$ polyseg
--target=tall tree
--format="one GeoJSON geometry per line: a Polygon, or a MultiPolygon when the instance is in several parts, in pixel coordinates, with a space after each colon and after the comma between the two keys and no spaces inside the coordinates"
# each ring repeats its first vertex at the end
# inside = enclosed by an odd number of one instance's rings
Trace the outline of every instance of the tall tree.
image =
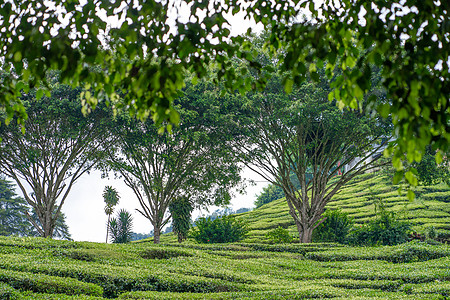
{"type": "Polygon", "coordinates": [[[373,119],[367,114],[354,111],[342,111],[327,99],[325,87],[310,83],[301,85],[288,95],[284,91],[279,81],[273,81],[263,93],[249,95],[243,105],[243,113],[238,117],[243,133],[248,138],[236,144],[238,150],[244,153],[244,163],[268,181],[282,189],[285,195],[290,214],[293,218],[298,230],[300,242],[305,243],[311,242],[312,231],[321,223],[325,206],[344,184],[357,175],[375,168],[379,165],[377,161],[380,154],[387,131],[380,125],[379,120],[373,119]],[[341,165],[351,165],[345,172],[333,179],[341,165]],[[295,181],[299,182],[300,188],[296,186],[295,181]]]}
{"type": "Polygon", "coordinates": [[[106,205],[105,206],[104,210],[105,212],[108,216],[107,226],[106,243],[108,242],[108,236],[110,223],[110,219],[111,215],[114,211],[114,207],[118,204],[120,197],[117,191],[113,187],[109,186],[105,186],[105,188],[103,194],[103,198],[106,205]]]}
{"type": "MultiPolygon", "coordinates": [[[[0,235],[35,236],[41,236],[30,222],[26,214],[30,211],[30,207],[24,199],[16,195],[13,185],[8,181],[1,177],[0,178],[0,235]]],[[[65,221],[65,214],[61,212],[55,224],[54,237],[61,239],[71,240],[71,236],[69,232],[69,229],[65,221]]],[[[39,220],[36,213],[32,211],[31,217],[35,222],[39,224],[39,220]]]]}
{"type": "Polygon", "coordinates": [[[180,125],[172,129],[172,133],[161,131],[151,119],[143,122],[133,119],[117,119],[117,124],[112,126],[111,133],[115,138],[117,148],[109,147],[109,158],[107,162],[108,167],[123,176],[125,182],[134,192],[138,199],[141,206],[138,211],[151,222],[154,228],[154,242],[159,244],[161,229],[169,221],[170,215],[166,213],[170,203],[179,197],[185,197],[195,205],[226,204],[230,199],[230,189],[240,181],[240,169],[234,156],[230,155],[228,142],[233,137],[226,131],[227,117],[224,111],[219,111],[219,102],[214,103],[210,100],[219,101],[217,98],[211,97],[211,93],[217,95],[217,90],[210,84],[203,83],[196,86],[191,86],[185,90],[185,95],[179,99],[177,108],[181,115],[180,125]]]}
{"type": "MultiPolygon", "coordinates": [[[[78,98],[81,89],[72,89],[66,85],[58,84],[56,74],[53,78],[53,87],[51,97],[36,97],[36,92],[31,92],[22,96],[22,100],[26,105],[28,117],[25,123],[25,131],[14,121],[8,126],[2,121],[0,127],[0,136],[3,140],[0,144],[0,172],[13,179],[21,190],[24,197],[36,215],[39,223],[27,213],[27,215],[41,237],[53,237],[55,227],[65,201],[73,185],[81,176],[89,171],[99,158],[100,154],[100,145],[104,145],[103,122],[107,113],[100,108],[85,118],[81,112],[81,105],[78,98]]],[[[3,121],[5,115],[1,114],[3,121]]]]}

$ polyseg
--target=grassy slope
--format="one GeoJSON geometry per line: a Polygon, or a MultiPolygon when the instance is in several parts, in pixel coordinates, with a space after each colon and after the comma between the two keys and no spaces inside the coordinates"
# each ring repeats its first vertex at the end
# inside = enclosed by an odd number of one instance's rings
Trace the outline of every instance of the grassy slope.
{"type": "MultiPolygon", "coordinates": [[[[415,231],[423,233],[431,226],[435,227],[439,233],[450,236],[450,188],[444,184],[426,187],[420,186],[415,189],[417,199],[411,202],[407,199],[405,189],[399,195],[397,186],[392,185],[392,180],[382,175],[376,175],[372,173],[357,177],[344,187],[341,192],[334,196],[331,203],[326,206],[331,209],[340,208],[354,218],[357,225],[366,222],[375,216],[374,198],[378,198],[384,203],[387,210],[396,212],[401,219],[406,219],[412,224],[415,231]]],[[[289,215],[286,200],[283,198],[267,204],[253,211],[241,214],[238,217],[246,219],[251,230],[245,242],[258,242],[266,240],[265,236],[268,231],[279,226],[288,227],[291,233],[298,236],[292,217],[289,215]]]]}

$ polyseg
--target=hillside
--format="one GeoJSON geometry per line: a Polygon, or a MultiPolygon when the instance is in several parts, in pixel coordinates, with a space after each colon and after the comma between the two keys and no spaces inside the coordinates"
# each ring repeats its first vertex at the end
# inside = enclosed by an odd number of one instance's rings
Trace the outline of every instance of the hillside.
{"type": "MultiPolygon", "coordinates": [[[[392,185],[392,180],[386,176],[369,173],[357,177],[350,182],[332,199],[326,208],[333,209],[340,208],[354,218],[356,225],[366,222],[375,216],[375,202],[380,201],[384,204],[387,210],[395,212],[400,219],[408,220],[412,225],[413,230],[419,233],[424,233],[429,227],[434,226],[440,236],[448,238],[450,234],[450,187],[444,184],[424,187],[420,186],[415,188],[416,198],[412,203],[407,199],[405,188],[399,195],[398,186],[392,185]]],[[[251,230],[245,242],[259,242],[267,240],[265,236],[268,231],[279,226],[287,227],[292,234],[298,236],[297,230],[289,213],[286,200],[283,198],[272,202],[252,211],[237,216],[246,220],[251,230]]]]}
{"type": "Polygon", "coordinates": [[[391,247],[350,247],[333,244],[299,244],[273,245],[250,243],[201,245],[192,243],[157,245],[150,243],[112,244],[60,241],[38,238],[14,238],[0,237],[0,299],[37,300],[83,299],[88,300],[110,298],[129,299],[327,299],[443,299],[450,294],[450,246],[413,242],[391,247]]]}

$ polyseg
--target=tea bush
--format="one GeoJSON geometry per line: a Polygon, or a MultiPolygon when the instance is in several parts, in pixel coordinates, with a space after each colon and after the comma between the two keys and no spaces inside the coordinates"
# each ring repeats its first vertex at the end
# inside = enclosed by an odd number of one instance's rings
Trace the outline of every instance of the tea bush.
{"type": "Polygon", "coordinates": [[[268,239],[269,239],[271,243],[289,243],[293,242],[294,238],[291,235],[288,230],[280,226],[279,226],[275,229],[273,229],[269,231],[266,235],[268,239]]]}
{"type": "Polygon", "coordinates": [[[245,223],[241,220],[237,220],[231,216],[225,216],[212,220],[209,218],[199,218],[195,223],[196,227],[193,227],[191,235],[197,242],[202,243],[223,243],[236,242],[242,240],[248,232],[248,229],[245,223]]]}
{"type": "Polygon", "coordinates": [[[14,300],[19,299],[19,295],[17,291],[15,289],[8,285],[2,282],[0,282],[0,299],[9,300],[14,300]]]}
{"type": "Polygon", "coordinates": [[[152,248],[154,249],[147,249],[139,253],[140,257],[144,258],[145,259],[168,259],[174,257],[184,256],[188,257],[193,255],[192,254],[182,250],[174,249],[156,249],[152,248]]]}
{"type": "Polygon", "coordinates": [[[318,242],[331,242],[344,243],[347,236],[349,232],[353,225],[353,219],[347,216],[349,214],[343,213],[340,209],[328,210],[322,216],[327,219],[323,222],[314,230],[313,235],[313,241],[318,242]]]}
{"type": "Polygon", "coordinates": [[[395,213],[387,211],[382,207],[376,218],[372,220],[367,224],[354,228],[349,234],[347,241],[353,245],[395,245],[407,242],[408,234],[411,228],[411,224],[398,220],[395,213]]]}
{"type": "Polygon", "coordinates": [[[53,276],[38,274],[34,274],[0,269],[0,282],[6,283],[16,289],[30,290],[35,292],[48,293],[60,293],[70,295],[79,295],[81,294],[97,296],[102,296],[103,292],[102,288],[99,286],[94,284],[82,282],[72,278],[64,278],[53,276]]]}

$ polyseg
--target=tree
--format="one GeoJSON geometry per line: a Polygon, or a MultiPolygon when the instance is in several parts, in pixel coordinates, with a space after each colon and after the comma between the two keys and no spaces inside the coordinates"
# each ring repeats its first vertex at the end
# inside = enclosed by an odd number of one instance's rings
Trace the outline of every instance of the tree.
{"type": "Polygon", "coordinates": [[[133,234],[132,230],[133,222],[132,224],[133,219],[130,213],[124,209],[121,209],[117,214],[116,218],[112,218],[109,224],[109,230],[111,235],[111,239],[113,243],[127,243],[131,241],[133,234]]]}
{"type": "Polygon", "coordinates": [[[189,201],[197,206],[201,206],[227,204],[231,198],[229,190],[240,182],[240,168],[235,157],[229,153],[230,148],[228,143],[232,137],[228,132],[229,118],[218,104],[221,100],[214,97],[219,93],[211,84],[202,83],[196,86],[189,85],[184,94],[176,103],[181,116],[179,126],[171,129],[171,134],[160,130],[152,120],[142,122],[132,118],[118,116],[117,123],[111,127],[111,135],[115,140],[115,147],[109,147],[109,156],[105,164],[106,168],[119,173],[138,198],[140,205],[139,212],[150,221],[154,229],[154,242],[159,243],[161,230],[171,218],[166,212],[171,202],[181,197],[186,197],[189,201]]]}
{"type": "Polygon", "coordinates": [[[393,163],[400,175],[404,175],[410,183],[415,184],[414,172],[405,170],[403,161],[417,162],[423,157],[427,145],[431,144],[434,150],[439,149],[435,158],[439,164],[444,154],[450,152],[450,124],[449,120],[450,106],[449,64],[450,48],[448,44],[449,33],[447,29],[450,7],[450,2],[415,1],[325,1],[318,5],[311,1],[304,1],[297,7],[265,7],[262,0],[247,8],[247,13],[268,26],[273,26],[267,43],[274,51],[282,49],[281,70],[289,72],[283,81],[288,92],[294,83],[299,84],[309,78],[320,81],[318,70],[325,66],[327,77],[335,79],[328,97],[331,101],[337,101],[340,107],[358,108],[358,103],[365,102],[376,109],[384,117],[392,116],[396,134],[396,144],[388,150],[394,154],[393,163]],[[376,97],[364,97],[371,89],[371,68],[375,65],[381,69],[381,84],[387,95],[388,102],[378,102],[376,97]],[[309,19],[296,20],[299,11],[308,7],[311,15],[309,19]]]}
{"type": "Polygon", "coordinates": [[[106,243],[108,242],[108,237],[110,221],[111,214],[114,212],[114,207],[118,204],[120,197],[118,193],[115,189],[110,186],[105,186],[103,194],[103,198],[106,205],[104,211],[105,209],[105,212],[108,216],[107,226],[106,243]]]}
{"type": "Polygon", "coordinates": [[[17,197],[14,190],[13,185],[2,177],[0,177],[0,235],[6,236],[13,235],[24,236],[28,236],[31,231],[32,227],[30,223],[26,217],[25,213],[29,208],[26,202],[23,198],[17,197]]]}
{"type": "MultiPolygon", "coordinates": [[[[12,184],[8,181],[1,177],[0,178],[0,235],[34,236],[38,236],[40,235],[30,222],[26,214],[30,211],[30,207],[26,201],[16,195],[12,184]]],[[[69,232],[69,229],[65,221],[65,217],[64,213],[60,213],[55,224],[54,237],[64,239],[71,240],[71,236],[69,232]]],[[[39,224],[39,220],[35,212],[31,213],[31,217],[35,222],[39,224]]]]}
{"type": "Polygon", "coordinates": [[[284,196],[283,190],[279,187],[275,185],[271,184],[267,185],[269,186],[264,187],[262,192],[258,195],[256,200],[254,203],[257,209],[263,205],[279,199],[283,198],[284,196]]]}
{"type": "MultiPolygon", "coordinates": [[[[256,200],[254,204],[255,204],[256,208],[258,208],[262,206],[263,205],[282,198],[285,196],[282,189],[276,185],[270,184],[268,186],[264,187],[262,192],[258,195],[256,200]]],[[[296,189],[300,188],[300,184],[296,178],[295,174],[291,174],[291,181],[293,182],[294,186],[296,189]]],[[[311,176],[310,175],[312,174],[307,174],[307,180],[309,180],[311,176]]]]}
{"type": "Polygon", "coordinates": [[[25,131],[22,131],[17,122],[13,122],[8,126],[4,125],[5,115],[1,114],[0,136],[3,140],[0,144],[0,172],[13,179],[21,190],[25,199],[37,216],[38,222],[27,213],[29,221],[33,224],[40,236],[52,238],[59,215],[66,199],[74,183],[84,174],[88,172],[100,157],[100,146],[106,144],[103,132],[103,123],[107,114],[104,110],[98,109],[87,117],[83,116],[78,98],[81,89],[72,89],[66,85],[58,84],[56,74],[53,78],[53,87],[51,97],[43,97],[38,100],[34,91],[23,95],[21,99],[26,103],[28,118],[25,123],[25,131]]]}
{"type": "Polygon", "coordinates": [[[188,197],[180,197],[173,200],[169,205],[169,209],[172,219],[172,224],[173,232],[177,234],[179,244],[186,239],[191,223],[191,214],[194,208],[188,197]]]}
{"type": "Polygon", "coordinates": [[[285,195],[290,214],[294,219],[299,235],[300,242],[309,244],[314,229],[324,220],[322,216],[325,206],[340,189],[345,184],[355,176],[379,167],[378,159],[390,129],[381,126],[380,120],[372,118],[367,114],[354,111],[342,111],[326,98],[326,81],[322,86],[311,83],[306,83],[296,88],[288,95],[284,93],[279,82],[271,82],[264,93],[250,94],[243,102],[243,113],[237,117],[243,134],[248,139],[242,139],[236,143],[237,151],[243,152],[243,163],[268,181],[282,189],[285,195]],[[335,176],[343,164],[350,166],[339,176],[335,176]],[[300,186],[298,191],[293,178],[297,180],[300,186]]]}

